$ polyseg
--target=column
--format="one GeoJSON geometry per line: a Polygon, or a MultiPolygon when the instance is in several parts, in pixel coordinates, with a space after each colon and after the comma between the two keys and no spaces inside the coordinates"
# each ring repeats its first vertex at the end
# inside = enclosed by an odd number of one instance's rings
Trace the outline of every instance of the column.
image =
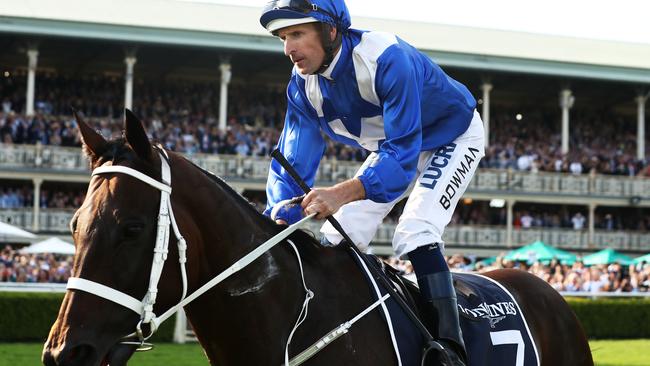
{"type": "Polygon", "coordinates": [[[592,248],[594,243],[595,237],[595,212],[597,205],[594,203],[590,203],[588,207],[588,247],[592,248]]]}
{"type": "Polygon", "coordinates": [[[515,200],[508,199],[507,201],[506,199],[507,211],[507,219],[506,217],[507,222],[506,233],[506,247],[510,249],[513,245],[513,221],[514,217],[513,212],[513,207],[516,202],[515,200]]]}
{"type": "Polygon", "coordinates": [[[125,58],[124,61],[126,65],[125,86],[125,100],[124,104],[125,108],[132,109],[133,99],[133,84],[134,66],[137,61],[137,59],[133,53],[129,53],[125,58]]]}
{"type": "Polygon", "coordinates": [[[636,98],[637,106],[637,115],[638,119],[637,130],[637,160],[645,160],[645,104],[647,100],[650,93],[644,95],[640,95],[636,98]]]}
{"type": "Polygon", "coordinates": [[[564,154],[568,153],[569,149],[569,111],[573,106],[575,98],[572,95],[571,90],[567,89],[563,89],[560,93],[560,106],[562,109],[562,137],[561,152],[564,154]]]}
{"type": "Polygon", "coordinates": [[[28,58],[28,74],[27,78],[26,105],[26,114],[31,117],[34,113],[35,86],[35,75],[37,67],[38,57],[39,53],[38,50],[34,48],[30,48],[27,52],[28,58]]]}
{"type": "Polygon", "coordinates": [[[33,192],[33,212],[32,231],[38,232],[40,227],[40,195],[41,187],[43,180],[42,178],[33,178],[33,183],[34,187],[33,192]]]}
{"type": "Polygon", "coordinates": [[[221,76],[220,95],[219,118],[219,130],[226,131],[226,125],[228,102],[228,86],[231,80],[232,74],[231,69],[231,65],[228,58],[224,58],[220,65],[221,76]]]}
{"type": "Polygon", "coordinates": [[[490,125],[490,93],[493,87],[493,85],[487,82],[484,82],[481,87],[483,91],[483,95],[482,100],[483,100],[482,109],[482,119],[484,124],[485,136],[485,147],[489,147],[490,125]]]}

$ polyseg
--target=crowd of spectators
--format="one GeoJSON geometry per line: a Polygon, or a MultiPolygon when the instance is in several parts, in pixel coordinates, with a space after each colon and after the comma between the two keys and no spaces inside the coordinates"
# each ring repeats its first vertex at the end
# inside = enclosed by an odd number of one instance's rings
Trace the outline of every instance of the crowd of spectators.
{"type": "Polygon", "coordinates": [[[536,262],[530,265],[523,262],[506,261],[501,255],[492,265],[485,266],[478,263],[475,269],[480,272],[503,268],[516,268],[527,271],[537,276],[545,281],[558,291],[577,292],[650,292],[650,264],[645,262],[625,266],[618,263],[585,266],[581,261],[577,261],[571,265],[562,264],[555,260],[547,264],[536,262]]]}
{"type": "MultiPolygon", "coordinates": [[[[219,83],[215,82],[181,81],[158,81],[135,79],[133,109],[140,116],[149,135],[169,149],[186,153],[231,154],[243,156],[266,156],[278,140],[286,105],[285,92],[281,86],[242,85],[232,82],[229,88],[228,120],[226,132],[218,128],[219,83]]],[[[490,127],[490,145],[481,164],[482,168],[509,169],[535,172],[546,171],[579,174],[593,173],[627,175],[650,175],[649,165],[636,160],[636,125],[608,111],[586,112],[572,109],[570,151],[566,156],[560,153],[560,135],[558,127],[558,111],[529,111],[521,118],[516,118],[514,113],[501,111],[495,106],[490,127]]],[[[35,103],[36,115],[25,117],[25,74],[21,71],[9,77],[0,77],[0,142],[11,144],[42,144],[62,146],[80,146],[79,134],[70,107],[77,109],[95,129],[107,138],[122,137],[123,79],[121,75],[68,76],[44,72],[37,73],[35,103]]],[[[512,221],[516,229],[543,228],[567,228],[586,230],[588,212],[574,209],[536,209],[517,204],[512,221]]],[[[616,211],[608,212],[597,211],[595,219],[596,228],[606,230],[650,230],[650,216],[645,212],[616,211]]],[[[487,225],[502,226],[506,224],[506,209],[490,209],[484,205],[460,205],[454,214],[451,225],[487,225]]],[[[44,208],[79,208],[85,192],[60,189],[42,189],[39,205],[44,208]]],[[[32,190],[25,187],[5,187],[0,187],[0,208],[32,207],[33,203],[32,190]]],[[[354,149],[327,140],[326,159],[363,161],[368,154],[362,150],[354,149]]],[[[399,216],[398,211],[388,216],[388,222],[396,221],[399,216]]],[[[255,205],[265,207],[262,200],[255,205]]]]}
{"type": "MultiPolygon", "coordinates": [[[[228,119],[228,131],[218,130],[219,84],[215,82],[181,81],[158,81],[135,79],[133,109],[142,119],[150,135],[172,150],[188,153],[234,154],[252,156],[263,155],[276,143],[282,126],[286,104],[285,92],[282,87],[272,86],[231,84],[229,88],[228,119]]],[[[490,144],[481,163],[483,168],[510,169],[535,172],[542,171],[582,174],[593,173],[633,176],[638,175],[650,175],[650,165],[636,159],[636,125],[608,111],[572,111],[570,145],[569,154],[560,154],[559,111],[530,111],[520,118],[512,111],[499,111],[495,106],[490,127],[490,144]]],[[[96,75],[73,77],[42,72],[37,74],[35,116],[27,117],[22,113],[25,105],[25,76],[19,73],[11,77],[0,77],[0,99],[2,106],[0,113],[0,142],[76,146],[80,144],[70,107],[74,107],[87,117],[88,121],[107,138],[121,137],[122,133],[121,110],[123,99],[123,81],[121,75],[96,75]]],[[[325,157],[343,160],[364,160],[367,153],[329,142],[325,157]]]]}
{"type": "MultiPolygon", "coordinates": [[[[579,206],[555,205],[539,205],[518,203],[513,210],[513,227],[517,229],[554,228],[581,230],[587,230],[588,223],[587,210],[579,206]]],[[[626,230],[643,231],[650,231],[650,211],[643,209],[626,207],[622,208],[609,207],[596,210],[594,217],[594,225],[596,229],[608,231],[626,230]]],[[[507,222],[507,208],[493,208],[486,202],[474,202],[465,205],[461,200],[454,213],[450,223],[454,225],[479,225],[504,226],[507,222]]]]}
{"type": "MultiPolygon", "coordinates": [[[[85,196],[85,189],[63,188],[58,188],[54,189],[41,189],[39,204],[40,208],[61,209],[75,209],[81,206],[85,196]]],[[[0,187],[0,209],[11,209],[28,208],[33,207],[33,199],[34,193],[32,188],[27,186],[21,186],[17,187],[0,187]]]]}
{"type": "MultiPolygon", "coordinates": [[[[513,268],[529,272],[535,275],[551,285],[557,291],[566,292],[650,292],[650,263],[645,262],[624,266],[619,263],[585,266],[580,260],[571,265],[562,264],[554,260],[544,265],[539,261],[529,265],[525,262],[518,262],[505,260],[502,255],[497,257],[493,264],[485,265],[480,260],[476,262],[461,254],[454,255],[445,257],[451,270],[457,272],[475,272],[482,273],[497,269],[513,268]]],[[[396,257],[389,257],[384,260],[405,275],[410,276],[414,274],[411,263],[407,260],[401,260],[396,257]]]]}
{"type": "Polygon", "coordinates": [[[66,283],[71,274],[72,262],[72,256],[66,256],[51,254],[23,254],[16,250],[11,245],[6,245],[0,253],[0,282],[35,283],[66,283]]]}
{"type": "MultiPolygon", "coordinates": [[[[558,113],[530,112],[519,121],[514,113],[500,113],[491,117],[490,132],[490,144],[486,151],[486,155],[481,162],[482,167],[498,169],[509,169],[534,172],[559,172],[575,174],[601,174],[631,176],[650,176],[650,167],[646,159],[640,161],[636,157],[636,125],[606,110],[587,112],[575,112],[570,122],[569,151],[566,155],[561,153],[561,135],[558,128],[558,113]]],[[[646,151],[645,157],[650,156],[650,151],[646,151]]]]}

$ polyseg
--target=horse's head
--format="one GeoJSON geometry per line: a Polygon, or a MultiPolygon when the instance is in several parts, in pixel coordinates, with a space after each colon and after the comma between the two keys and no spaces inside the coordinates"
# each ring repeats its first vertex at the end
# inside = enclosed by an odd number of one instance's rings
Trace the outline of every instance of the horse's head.
{"type": "MultiPolygon", "coordinates": [[[[92,175],[85,200],[74,216],[70,225],[76,248],[73,269],[73,277],[93,282],[113,289],[139,300],[147,294],[157,229],[157,219],[161,198],[161,191],[142,181],[126,174],[108,173],[92,175]]],[[[128,308],[84,290],[69,288],[63,300],[57,319],[52,327],[43,352],[44,365],[124,365],[135,350],[135,346],[120,344],[123,337],[132,333],[141,317],[128,308]]],[[[127,109],[125,120],[125,139],[107,141],[77,116],[84,149],[93,170],[109,166],[127,166],[160,182],[160,159],[150,143],[140,121],[127,109]]],[[[164,295],[160,293],[155,308],[175,303],[170,294],[164,295]]],[[[164,271],[163,280],[168,276],[174,277],[181,271],[177,270],[164,271]]],[[[179,279],[169,279],[180,293],[179,279]]]]}

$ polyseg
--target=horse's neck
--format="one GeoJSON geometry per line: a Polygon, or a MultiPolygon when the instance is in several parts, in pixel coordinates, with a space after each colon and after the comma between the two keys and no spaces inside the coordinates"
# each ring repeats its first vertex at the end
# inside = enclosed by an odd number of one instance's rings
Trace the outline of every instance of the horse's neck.
{"type": "MultiPolygon", "coordinates": [[[[295,271],[295,258],[288,248],[277,247],[263,255],[248,266],[218,285],[216,289],[203,295],[187,308],[193,327],[212,362],[219,360],[227,364],[254,359],[253,355],[236,353],[243,337],[248,347],[259,348],[261,353],[268,356],[269,352],[277,352],[276,342],[272,342],[274,347],[268,350],[270,339],[255,335],[260,334],[278,336],[295,322],[295,309],[299,298],[304,297],[298,284],[295,271]],[[285,327],[278,330],[278,324],[285,327]]],[[[197,233],[194,238],[187,238],[191,249],[198,251],[187,258],[196,261],[188,264],[188,269],[195,272],[193,287],[198,287],[207,282],[272,236],[269,223],[242,204],[241,198],[200,172],[183,176],[190,188],[182,198],[185,224],[195,229],[188,231],[197,233]]]]}
{"type": "Polygon", "coordinates": [[[256,247],[267,234],[268,230],[268,223],[251,209],[241,196],[226,187],[225,183],[216,181],[195,167],[191,167],[187,173],[183,173],[182,179],[189,188],[182,193],[182,202],[190,221],[189,225],[194,227],[199,237],[195,238],[198,243],[202,258],[210,271],[220,264],[230,263],[236,258],[256,247]]]}
{"type": "MultiPolygon", "coordinates": [[[[246,365],[281,364],[287,338],[297,319],[306,296],[295,253],[285,242],[269,251],[201,297],[187,307],[187,314],[202,345],[212,363],[222,365],[246,365]]],[[[192,256],[195,263],[188,262],[188,270],[194,270],[195,288],[205,283],[275,234],[274,225],[244,205],[238,195],[213,181],[198,170],[193,169],[194,173],[182,177],[191,188],[185,190],[186,197],[180,198],[186,211],[185,224],[193,228],[196,238],[188,243],[197,252],[192,256]]],[[[356,315],[373,302],[373,295],[363,275],[344,249],[318,250],[312,239],[296,234],[297,245],[301,253],[307,284],[318,296],[309,304],[310,314],[292,342],[293,350],[306,348],[315,340],[356,315]]],[[[378,311],[368,315],[375,320],[364,322],[363,331],[369,334],[381,334],[386,330],[378,311]]],[[[344,343],[339,343],[338,347],[344,347],[344,343]]]]}

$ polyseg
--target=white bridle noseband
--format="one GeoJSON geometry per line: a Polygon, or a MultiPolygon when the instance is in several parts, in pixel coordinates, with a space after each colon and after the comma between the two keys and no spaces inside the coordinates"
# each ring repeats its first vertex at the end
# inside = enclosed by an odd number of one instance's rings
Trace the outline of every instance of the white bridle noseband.
{"type": "MultiPolygon", "coordinates": [[[[314,215],[308,216],[287,228],[254,250],[187,297],[186,253],[187,245],[177,226],[171,203],[171,173],[166,154],[161,148],[160,154],[162,183],[136,170],[123,166],[102,166],[93,170],[92,176],[113,173],[120,173],[129,175],[161,191],[156,238],[153,260],[148,289],[143,299],[139,300],[122,292],[96,282],[78,277],[70,277],[67,284],[67,290],[80,290],[90,293],[121,305],[137,313],[141,318],[134,333],[129,334],[124,338],[138,337],[140,346],[145,345],[144,341],[151,337],[158,328],[160,324],[181,308],[214,286],[240,270],[277,244],[302,225],[314,215]],[[181,268],[183,290],[180,302],[158,317],[153,311],[158,291],[158,286],[165,260],[167,259],[170,229],[170,223],[178,242],[179,261],[181,268]],[[142,324],[150,324],[150,334],[144,335],[142,331],[142,324]]],[[[142,347],[142,351],[151,347],[142,347]]],[[[133,344],[131,341],[122,343],[133,344]]]]}

